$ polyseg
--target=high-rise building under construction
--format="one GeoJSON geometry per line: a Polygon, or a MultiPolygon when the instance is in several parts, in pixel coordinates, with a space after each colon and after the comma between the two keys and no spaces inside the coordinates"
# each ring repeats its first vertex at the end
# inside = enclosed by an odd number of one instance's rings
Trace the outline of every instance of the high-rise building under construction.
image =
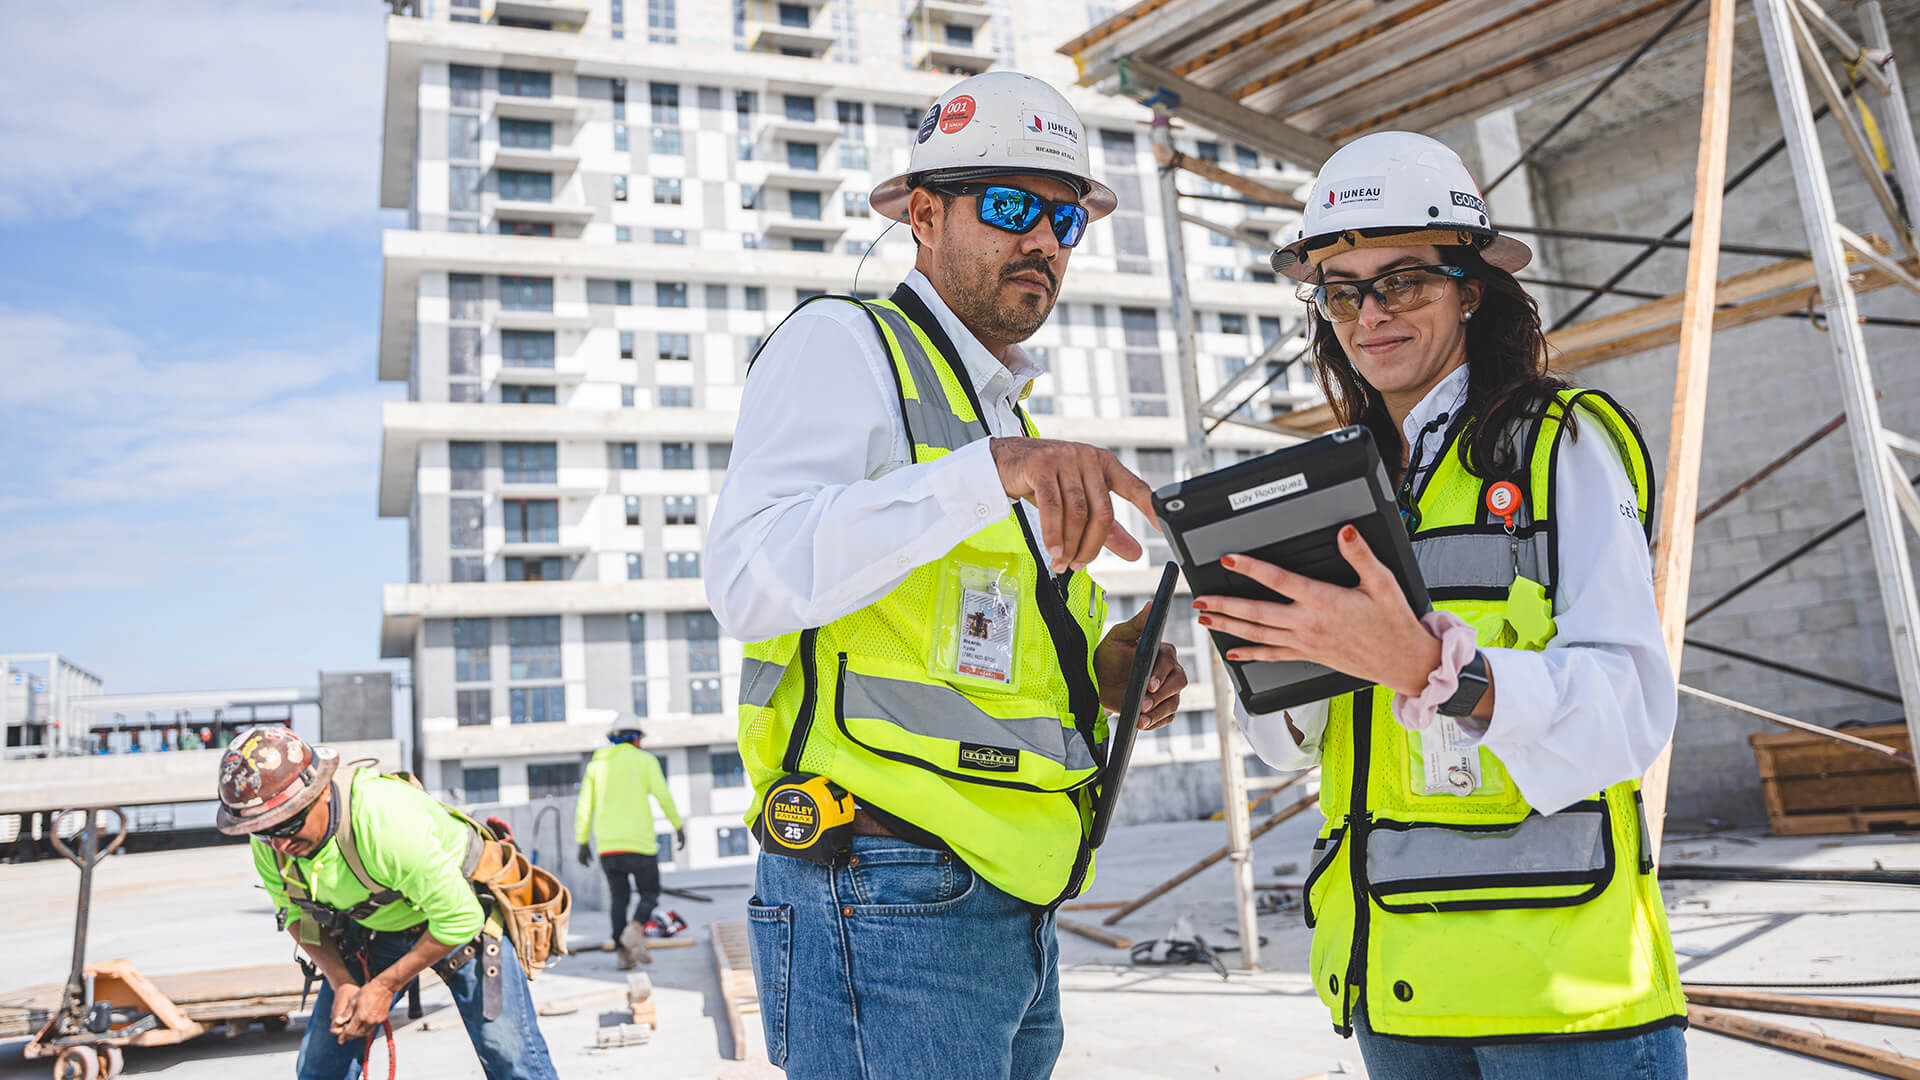
{"type": "MultiPolygon", "coordinates": [[[[407,581],[384,590],[382,656],[412,659],[416,763],[434,792],[472,803],[570,793],[613,719],[637,714],[689,820],[688,866],[750,854],[741,817],[751,797],[734,746],[739,644],[722,636],[706,605],[699,555],[727,459],[749,356],[798,299],[818,292],[886,294],[912,263],[912,236],[869,211],[868,189],[901,169],[929,102],[961,76],[992,67],[1022,69],[1067,88],[1075,72],[1054,49],[1107,10],[958,0],[738,0],[420,0],[390,18],[380,204],[406,211],[405,227],[386,232],[378,376],[409,387],[384,413],[378,513],[409,521],[407,581]]],[[[1120,196],[1120,209],[1076,248],[1054,315],[1026,346],[1048,368],[1027,403],[1046,434],[1108,445],[1153,485],[1170,480],[1185,433],[1156,177],[1143,111],[1126,102],[1075,90],[1099,174],[1120,196]]],[[[1261,243],[1286,221],[1188,176],[1216,227],[1185,226],[1203,396],[1297,331],[1299,305],[1274,281],[1261,243]]],[[[1172,628],[1195,682],[1175,723],[1143,741],[1137,765],[1177,764],[1217,779],[1212,696],[1192,623],[1172,628]]],[[[1298,179],[1265,154],[1182,131],[1180,149],[1283,187],[1298,179]]],[[[1096,562],[1118,618],[1138,608],[1167,549],[1155,543],[1146,563],[1096,562]]],[[[1249,397],[1243,415],[1262,419],[1318,398],[1302,366],[1249,397]]],[[[1275,444],[1271,436],[1229,423],[1210,442],[1216,463],[1275,444]]]]}

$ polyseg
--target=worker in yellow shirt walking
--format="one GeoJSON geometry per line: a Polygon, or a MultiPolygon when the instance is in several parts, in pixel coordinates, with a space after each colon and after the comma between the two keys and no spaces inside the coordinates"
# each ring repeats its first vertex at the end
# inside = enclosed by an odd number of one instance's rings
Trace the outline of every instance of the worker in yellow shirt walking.
{"type": "Polygon", "coordinates": [[[590,865],[593,857],[590,835],[597,841],[600,863],[610,888],[609,912],[614,940],[620,947],[621,968],[632,967],[635,959],[647,959],[644,938],[661,890],[657,859],[658,849],[651,798],[674,826],[677,845],[683,849],[686,841],[683,820],[670,793],[658,758],[639,747],[644,732],[629,722],[608,732],[609,745],[596,751],[585,772],[576,807],[576,837],[580,865],[590,865]],[[638,896],[629,919],[627,904],[635,892],[638,896]]]}

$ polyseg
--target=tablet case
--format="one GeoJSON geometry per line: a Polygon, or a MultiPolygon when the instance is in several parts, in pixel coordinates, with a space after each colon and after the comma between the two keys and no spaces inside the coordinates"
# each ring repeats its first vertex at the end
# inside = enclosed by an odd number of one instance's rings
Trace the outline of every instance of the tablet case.
{"type": "Polygon", "coordinates": [[[1164,570],[1137,643],[1122,708],[1110,724],[1107,760],[1101,770],[1090,834],[1091,845],[1096,848],[1103,843],[1110,825],[1138,732],[1138,723],[1149,681],[1155,665],[1172,603],[1174,588],[1179,576],[1176,564],[1168,562],[1164,570]]]}
{"type": "MultiPolygon", "coordinates": [[[[1284,598],[1219,564],[1223,554],[1246,554],[1308,577],[1351,588],[1359,579],[1336,546],[1340,527],[1353,523],[1374,553],[1395,575],[1415,614],[1431,610],[1384,464],[1368,430],[1353,426],[1157,490],[1153,498],[1157,514],[1194,595],[1227,595],[1269,600],[1284,598]]],[[[1361,689],[1367,682],[1317,664],[1295,661],[1225,661],[1240,700],[1250,714],[1267,713],[1361,689]]],[[[1218,631],[1209,631],[1223,658],[1229,649],[1251,643],[1218,631]]]]}

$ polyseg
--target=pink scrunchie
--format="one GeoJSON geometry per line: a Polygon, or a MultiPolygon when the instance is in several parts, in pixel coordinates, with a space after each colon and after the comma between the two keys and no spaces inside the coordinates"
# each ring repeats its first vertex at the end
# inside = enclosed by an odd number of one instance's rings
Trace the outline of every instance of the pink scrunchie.
{"type": "Polygon", "coordinates": [[[1476,650],[1477,635],[1474,629],[1457,616],[1449,612],[1435,610],[1421,617],[1420,624],[1441,642],[1441,660],[1429,677],[1426,688],[1419,696],[1412,698],[1397,692],[1393,695],[1392,709],[1395,720],[1409,731],[1423,731],[1433,722],[1439,706],[1451,698],[1458,688],[1458,676],[1461,668],[1471,661],[1476,650]]]}

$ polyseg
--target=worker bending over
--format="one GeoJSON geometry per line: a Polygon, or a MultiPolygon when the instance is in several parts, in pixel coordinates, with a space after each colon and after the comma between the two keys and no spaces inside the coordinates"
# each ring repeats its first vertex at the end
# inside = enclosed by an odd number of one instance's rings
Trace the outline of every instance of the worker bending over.
{"type": "MultiPolygon", "coordinates": [[[[1087,224],[1115,208],[1114,192],[1091,178],[1085,127],[1060,92],[1025,74],[993,71],[956,84],[927,110],[906,173],[880,184],[869,200],[882,217],[906,221],[919,248],[914,269],[885,302],[831,296],[804,303],[773,333],[750,367],[731,461],[707,541],[709,603],[727,632],[745,641],[738,742],[756,797],[748,816],[762,845],[748,925],[769,1058],[796,1080],[1026,1080],[1049,1076],[1062,1044],[1054,910],[1091,880],[1090,792],[1109,739],[1103,707],[1119,708],[1141,623],[1136,619],[1105,634],[1107,599],[1083,571],[1104,546],[1133,560],[1141,545],[1112,519],[1115,492],[1151,517],[1149,487],[1103,448],[1041,439],[1019,403],[1044,368],[1020,346],[1049,316],[1087,224]]],[[[1160,650],[1141,726],[1171,719],[1186,679],[1168,645],[1160,650]]]]}
{"type": "Polygon", "coordinates": [[[608,733],[609,746],[597,749],[586,769],[576,804],[576,838],[580,866],[590,865],[594,854],[588,837],[597,841],[600,863],[610,889],[609,913],[621,968],[631,968],[636,961],[650,960],[645,943],[661,888],[657,858],[658,844],[652,803],[656,803],[673,826],[678,846],[685,848],[685,828],[657,758],[640,747],[643,731],[631,723],[622,723],[608,733]],[[638,894],[629,918],[628,901],[638,894]]]}
{"type": "Polygon", "coordinates": [[[370,1035],[385,1024],[398,993],[429,967],[443,978],[454,1000],[488,1080],[548,1080],[556,1076],[536,1019],[525,973],[493,902],[477,897],[472,877],[491,872],[481,862],[497,850],[474,823],[403,780],[341,765],[333,749],[311,746],[285,727],[261,726],[244,731],[221,756],[216,824],[224,835],[250,835],[254,863],[279,919],[324,979],[302,1041],[295,1071],[299,1080],[345,1080],[367,1056],[370,1035]]]}

